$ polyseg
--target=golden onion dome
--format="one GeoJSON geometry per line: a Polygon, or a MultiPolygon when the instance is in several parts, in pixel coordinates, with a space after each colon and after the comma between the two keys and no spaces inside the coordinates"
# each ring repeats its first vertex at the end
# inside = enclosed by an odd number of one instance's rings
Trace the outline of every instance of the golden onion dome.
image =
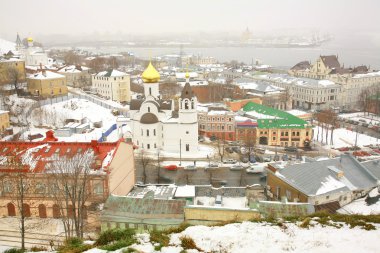
{"type": "Polygon", "coordinates": [[[30,36],[29,38],[27,38],[28,43],[29,42],[33,42],[33,40],[30,36]]]}
{"type": "Polygon", "coordinates": [[[185,77],[187,79],[191,78],[190,77],[190,76],[189,72],[186,72],[185,77]]]}
{"type": "Polygon", "coordinates": [[[160,75],[159,73],[150,62],[148,66],[142,74],[142,78],[145,83],[155,83],[159,81],[160,79],[160,75]]]}

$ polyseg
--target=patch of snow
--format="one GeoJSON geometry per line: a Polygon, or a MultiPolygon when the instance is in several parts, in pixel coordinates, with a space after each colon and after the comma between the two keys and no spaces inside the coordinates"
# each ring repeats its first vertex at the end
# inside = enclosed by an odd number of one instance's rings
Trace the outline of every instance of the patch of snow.
{"type": "Polygon", "coordinates": [[[321,182],[321,187],[317,190],[316,195],[320,195],[334,190],[342,188],[346,186],[345,184],[337,180],[330,175],[326,177],[324,182],[321,182]]]}

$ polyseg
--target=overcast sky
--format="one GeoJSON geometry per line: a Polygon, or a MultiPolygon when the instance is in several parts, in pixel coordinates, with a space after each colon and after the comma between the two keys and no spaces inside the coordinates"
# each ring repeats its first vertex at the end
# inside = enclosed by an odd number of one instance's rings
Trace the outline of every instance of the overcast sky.
{"type": "Polygon", "coordinates": [[[273,0],[173,0],[34,0],[0,0],[1,11],[0,20],[0,37],[13,37],[17,31],[24,37],[36,35],[63,34],[80,35],[84,33],[90,34],[95,32],[102,33],[150,34],[165,33],[211,31],[241,31],[248,27],[254,32],[283,29],[306,28],[313,28],[329,32],[337,32],[346,30],[376,34],[380,34],[380,1],[373,0],[273,0]]]}

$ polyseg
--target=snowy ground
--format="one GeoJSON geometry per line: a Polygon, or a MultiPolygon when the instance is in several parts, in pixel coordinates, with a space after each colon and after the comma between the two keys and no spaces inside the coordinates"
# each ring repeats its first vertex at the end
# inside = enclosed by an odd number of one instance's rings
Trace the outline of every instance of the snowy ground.
{"type": "MultiPolygon", "coordinates": [[[[91,132],[80,134],[74,134],[69,137],[57,137],[59,141],[63,141],[67,142],[72,141],[87,142],[93,140],[98,140],[104,132],[116,123],[116,116],[112,115],[111,111],[84,99],[72,99],[70,100],[43,106],[40,108],[34,109],[30,118],[31,126],[28,131],[24,133],[24,139],[30,134],[34,134],[41,133],[45,138],[45,133],[51,128],[59,128],[64,126],[66,119],[82,120],[84,118],[92,126],[94,122],[102,122],[102,127],[98,128],[94,128],[91,132]],[[44,126],[43,128],[39,126],[44,126]]],[[[116,130],[110,134],[106,141],[117,141],[123,133],[120,133],[116,130]]],[[[42,140],[40,139],[36,139],[35,141],[42,140]]]]}
{"type": "MultiPolygon", "coordinates": [[[[182,249],[179,237],[187,236],[192,238],[197,246],[204,252],[224,252],[239,253],[262,252],[311,252],[316,253],[343,252],[347,253],[354,252],[379,252],[378,243],[380,236],[380,226],[376,225],[377,230],[367,231],[357,227],[352,229],[345,225],[339,229],[331,226],[326,227],[316,224],[308,229],[299,227],[295,224],[286,224],[286,228],[264,223],[258,223],[244,222],[240,224],[229,224],[224,226],[216,227],[196,226],[190,227],[178,234],[171,235],[170,243],[172,246],[162,248],[159,252],[170,253],[180,253],[182,249]]],[[[149,241],[149,236],[145,234],[140,235],[142,244],[131,247],[145,253],[157,252],[149,241]]],[[[98,253],[105,252],[94,249],[86,252],[98,253]]],[[[189,250],[185,252],[199,252],[196,250],[189,250]]]]}
{"type": "Polygon", "coordinates": [[[347,118],[355,121],[359,121],[359,119],[364,120],[369,124],[370,123],[374,124],[375,123],[380,123],[380,117],[374,114],[369,114],[361,112],[356,112],[358,113],[339,114],[339,117],[343,118],[347,118]]]}
{"type": "MultiPolygon", "coordinates": [[[[352,202],[338,210],[339,213],[346,214],[360,214],[365,215],[376,214],[380,214],[380,197],[377,202],[369,205],[365,202],[366,197],[363,197],[352,202]]],[[[370,197],[375,197],[380,195],[380,194],[377,188],[374,188],[369,194],[370,197]]]]}
{"type": "MultiPolygon", "coordinates": [[[[333,139],[333,145],[327,145],[332,147],[337,148],[355,146],[356,132],[348,130],[344,128],[339,128],[334,130],[333,139]]],[[[379,139],[363,134],[358,133],[357,142],[358,147],[362,147],[365,145],[375,144],[379,144],[380,143],[379,139]]],[[[316,141],[318,129],[318,127],[314,127],[314,134],[313,138],[315,142],[316,141]]],[[[319,141],[321,138],[322,131],[319,127],[319,141]]],[[[329,130],[329,134],[328,143],[330,144],[330,132],[329,130]]],[[[324,136],[323,136],[325,141],[325,131],[323,132],[324,136]]]]}
{"type": "MultiPolygon", "coordinates": [[[[209,145],[199,144],[197,152],[182,152],[181,157],[184,158],[195,158],[193,159],[200,158],[206,158],[208,157],[212,159],[215,155],[216,155],[217,151],[215,147],[209,145]]],[[[164,151],[160,150],[160,157],[163,157],[180,158],[180,154],[178,150],[178,152],[174,152],[164,151]]],[[[155,157],[156,159],[157,155],[157,152],[150,152],[146,150],[144,150],[148,156],[155,157]]],[[[193,163],[193,162],[194,161],[190,162],[193,163]]]]}

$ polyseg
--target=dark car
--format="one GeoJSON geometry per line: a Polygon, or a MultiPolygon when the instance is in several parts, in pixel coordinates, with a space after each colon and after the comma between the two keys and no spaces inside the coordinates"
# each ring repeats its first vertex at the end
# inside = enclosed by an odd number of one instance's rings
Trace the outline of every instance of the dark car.
{"type": "Polygon", "coordinates": [[[285,147],[285,149],[283,150],[290,152],[297,152],[297,148],[295,147],[289,146],[291,147],[285,147]]]}

